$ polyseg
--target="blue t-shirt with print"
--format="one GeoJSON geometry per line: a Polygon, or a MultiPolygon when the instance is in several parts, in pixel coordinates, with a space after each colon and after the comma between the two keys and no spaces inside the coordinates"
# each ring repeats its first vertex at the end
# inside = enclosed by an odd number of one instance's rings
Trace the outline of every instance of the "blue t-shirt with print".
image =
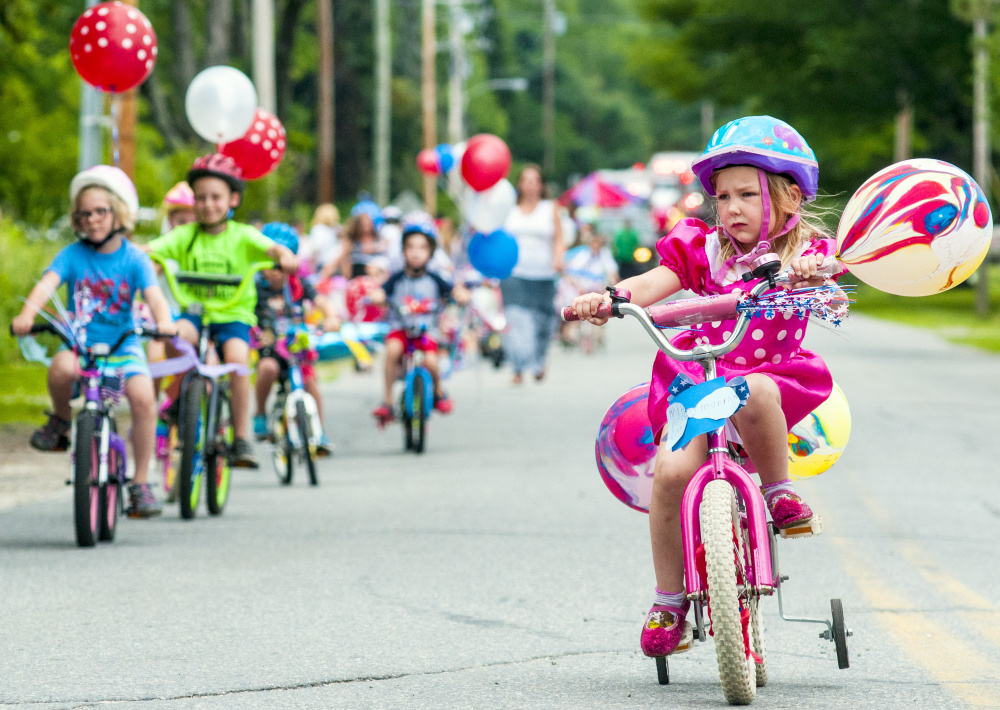
{"type": "Polygon", "coordinates": [[[124,331],[133,327],[133,300],[148,287],[158,285],[156,274],[150,258],[130,241],[124,239],[121,247],[112,253],[104,254],[80,242],[69,245],[60,251],[45,271],[57,274],[67,287],[67,307],[86,328],[86,344],[103,343],[114,344],[124,331]]]}

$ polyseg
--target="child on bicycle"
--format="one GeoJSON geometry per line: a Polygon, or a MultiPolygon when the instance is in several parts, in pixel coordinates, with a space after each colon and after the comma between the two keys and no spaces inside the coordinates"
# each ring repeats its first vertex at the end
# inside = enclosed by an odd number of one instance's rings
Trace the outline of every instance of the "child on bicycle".
{"type": "MultiPolygon", "coordinates": [[[[232,158],[217,153],[197,158],[186,178],[194,193],[196,221],[179,227],[147,244],[145,249],[154,254],[177,262],[181,270],[214,274],[244,275],[254,262],[269,259],[275,261],[286,274],[296,273],[298,259],[287,247],[277,244],[252,227],[229,219],[231,211],[238,207],[246,187],[242,171],[232,158]]],[[[240,303],[225,312],[213,314],[217,322],[209,323],[209,332],[221,360],[228,364],[248,365],[250,349],[250,330],[256,323],[255,309],[256,295],[252,288],[240,303]]],[[[230,377],[234,438],[230,465],[256,469],[259,465],[248,440],[250,398],[250,376],[233,373],[230,377]]],[[[179,335],[196,346],[202,317],[183,312],[177,322],[179,335]]],[[[211,296],[199,287],[186,287],[193,293],[202,293],[202,302],[223,304],[232,298],[232,289],[215,287],[211,296]]]]}
{"type": "MultiPolygon", "coordinates": [[[[170,335],[176,330],[150,258],[126,238],[134,227],[139,204],[134,184],[120,168],[102,165],[81,172],[71,181],[72,222],[78,241],[62,249],[48,266],[11,325],[15,335],[27,335],[36,315],[64,282],[67,287],[67,308],[78,319],[85,319],[85,343],[89,346],[99,343],[114,345],[125,330],[133,329],[133,302],[141,295],[149,305],[160,332],[170,335]]],[[[162,508],[148,487],[148,470],[154,446],[156,421],[155,396],[145,354],[137,337],[131,335],[107,361],[109,369],[117,369],[125,381],[124,393],[129,402],[132,420],[132,443],[135,466],[133,482],[129,487],[130,516],[146,518],[161,514],[162,508]]],[[[80,366],[73,352],[64,348],[54,355],[48,374],[48,385],[53,407],[46,424],[33,433],[29,443],[41,451],[67,451],[72,413],[71,404],[80,366]]]]}
{"type": "MultiPolygon", "coordinates": [[[[710,227],[699,219],[684,218],[657,245],[661,264],[647,273],[621,281],[618,287],[632,292],[631,301],[644,308],[684,288],[702,295],[727,293],[744,286],[742,278],[757,257],[775,251],[800,287],[827,283],[817,275],[817,267],[837,249],[821,224],[802,207],[817,197],[818,165],[808,144],[790,125],[768,116],[740,118],[719,129],[693,167],[707,193],[716,197],[718,226],[710,227]]],[[[747,336],[736,349],[716,361],[719,376],[744,376],[751,392],[747,405],[731,418],[761,481],[763,494],[775,525],[780,529],[806,524],[814,514],[795,491],[788,474],[787,435],[790,428],[830,396],[833,380],[821,357],[800,347],[809,319],[788,314],[753,321],[747,336]]],[[[666,421],[669,387],[676,375],[686,373],[698,380],[703,374],[699,363],[673,361],[659,352],[653,368],[648,411],[658,445],[649,517],[656,582],[654,602],[641,633],[641,648],[647,656],[663,656],[688,646],[691,625],[684,620],[690,604],[685,600],[680,517],[681,498],[688,482],[707,457],[706,435],[701,435],[680,451],[669,451],[660,441],[666,421]]],[[[733,333],[735,320],[701,324],[673,339],[678,348],[691,349],[697,342],[721,343],[733,333]]],[[[611,296],[594,293],[574,298],[573,307],[579,316],[601,326],[607,320],[594,318],[597,307],[611,296]]]]}
{"type": "Polygon", "coordinates": [[[388,304],[390,330],[385,339],[385,401],[372,412],[380,425],[393,421],[392,388],[400,373],[404,353],[409,346],[424,353],[423,365],[431,374],[434,386],[434,407],[443,414],[450,413],[454,405],[441,386],[437,353],[437,315],[451,297],[460,303],[468,303],[469,293],[463,286],[453,286],[436,273],[426,270],[437,245],[437,230],[430,215],[410,216],[403,229],[402,244],[405,266],[390,277],[381,288],[372,293],[372,301],[378,305],[388,304]]]}
{"type": "MultiPolygon", "coordinates": [[[[341,323],[330,301],[316,291],[312,284],[296,275],[285,276],[280,270],[264,270],[258,277],[256,316],[261,335],[257,368],[256,397],[257,406],[253,424],[255,438],[260,441],[268,438],[266,403],[272,387],[287,366],[287,362],[275,349],[276,338],[282,335],[276,332],[276,320],[304,315],[307,301],[323,315],[323,328],[327,333],[339,330],[341,323]],[[292,303],[286,298],[286,286],[292,303]]],[[[271,223],[264,226],[262,234],[296,254],[299,246],[299,236],[289,224],[271,223]]],[[[323,417],[322,396],[311,364],[303,363],[302,370],[304,388],[315,400],[322,424],[323,417]]],[[[321,456],[330,456],[332,447],[323,431],[316,452],[321,456]]]]}

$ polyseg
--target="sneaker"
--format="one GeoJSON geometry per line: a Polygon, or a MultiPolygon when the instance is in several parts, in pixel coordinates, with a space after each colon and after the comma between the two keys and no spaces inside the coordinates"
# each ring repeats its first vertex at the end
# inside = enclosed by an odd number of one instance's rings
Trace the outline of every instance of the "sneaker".
{"type": "Polygon", "coordinates": [[[51,452],[63,452],[68,450],[70,443],[68,436],[71,426],[69,421],[61,418],[51,412],[46,412],[49,418],[46,424],[36,430],[30,438],[30,445],[37,450],[51,452]]]}
{"type": "Polygon", "coordinates": [[[128,514],[129,518],[148,518],[157,516],[162,513],[162,505],[153,495],[148,484],[130,484],[128,488],[130,503],[128,514]]]}
{"type": "Polygon", "coordinates": [[[253,427],[255,439],[258,441],[263,441],[267,439],[269,435],[267,420],[267,416],[264,414],[256,414],[253,420],[253,427]]]}
{"type": "Polygon", "coordinates": [[[240,438],[235,438],[231,449],[230,458],[230,466],[241,468],[259,469],[259,463],[253,452],[251,445],[246,439],[240,438]]]}
{"type": "Polygon", "coordinates": [[[453,402],[447,394],[435,395],[434,408],[442,414],[449,414],[453,409],[453,402]]]}
{"type": "Polygon", "coordinates": [[[810,508],[797,494],[788,492],[775,495],[768,504],[768,508],[775,526],[780,529],[801,525],[810,521],[813,517],[813,512],[810,508]]]}
{"type": "Polygon", "coordinates": [[[693,641],[692,625],[684,619],[690,606],[690,602],[685,601],[680,609],[672,607],[654,605],[649,612],[642,630],[640,642],[641,648],[645,655],[651,657],[665,656],[689,650],[693,641]]]}
{"type": "Polygon", "coordinates": [[[389,423],[393,422],[395,419],[394,413],[391,405],[387,403],[384,403],[371,412],[377,421],[377,423],[380,428],[384,428],[389,423]]]}
{"type": "Polygon", "coordinates": [[[328,439],[325,433],[323,433],[316,447],[316,453],[318,457],[328,457],[333,453],[334,447],[332,443],[328,439]]]}

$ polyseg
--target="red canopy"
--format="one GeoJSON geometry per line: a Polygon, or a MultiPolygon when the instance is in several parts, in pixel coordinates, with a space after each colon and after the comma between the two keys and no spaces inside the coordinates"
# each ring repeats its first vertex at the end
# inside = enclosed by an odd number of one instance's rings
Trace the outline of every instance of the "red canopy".
{"type": "Polygon", "coordinates": [[[637,199],[617,185],[600,179],[597,173],[592,173],[561,195],[558,201],[564,206],[574,201],[578,206],[593,206],[603,208],[610,208],[621,207],[633,202],[637,199]]]}

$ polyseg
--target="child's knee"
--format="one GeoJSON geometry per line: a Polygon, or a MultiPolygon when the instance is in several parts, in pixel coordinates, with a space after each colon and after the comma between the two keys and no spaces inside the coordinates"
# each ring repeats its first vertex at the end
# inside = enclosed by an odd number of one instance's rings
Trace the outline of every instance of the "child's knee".
{"type": "Polygon", "coordinates": [[[75,359],[77,358],[71,351],[65,350],[59,352],[53,357],[49,372],[49,378],[51,382],[62,384],[70,384],[78,379],[75,359]]]}
{"type": "Polygon", "coordinates": [[[265,357],[258,362],[257,369],[258,377],[276,378],[279,374],[280,368],[279,364],[276,359],[269,357],[265,357]]]}
{"type": "Polygon", "coordinates": [[[141,375],[130,377],[126,384],[126,394],[133,416],[154,416],[156,412],[156,401],[154,388],[151,378],[141,375]]]}

